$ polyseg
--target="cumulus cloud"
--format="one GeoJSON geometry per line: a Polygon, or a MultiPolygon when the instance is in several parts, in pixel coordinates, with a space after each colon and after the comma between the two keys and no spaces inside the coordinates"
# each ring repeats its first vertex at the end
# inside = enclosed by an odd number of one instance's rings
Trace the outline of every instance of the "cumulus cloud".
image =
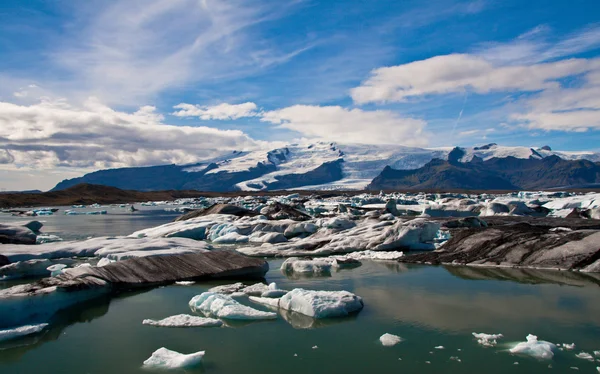
{"type": "Polygon", "coordinates": [[[180,109],[172,113],[174,116],[183,117],[197,117],[203,120],[233,120],[245,117],[253,117],[258,115],[257,107],[255,103],[249,102],[239,104],[233,104],[223,103],[213,106],[204,106],[182,103],[175,106],[174,109],[180,109]]]}
{"type": "Polygon", "coordinates": [[[209,127],[177,126],[165,124],[163,116],[156,113],[154,107],[145,106],[133,113],[116,111],[94,99],[90,99],[81,107],[75,107],[64,101],[22,105],[0,102],[0,150],[0,160],[21,167],[46,168],[61,167],[98,168],[151,165],[173,163],[180,164],[196,162],[232,150],[248,150],[260,148],[266,144],[252,139],[239,130],[221,130],[209,127]]]}
{"type": "Polygon", "coordinates": [[[467,89],[483,94],[495,91],[534,91],[557,88],[561,85],[556,80],[562,78],[588,72],[600,66],[600,59],[572,59],[554,62],[529,65],[507,66],[496,66],[481,57],[467,54],[451,54],[427,59],[397,66],[380,68],[374,70],[369,78],[358,87],[351,90],[351,95],[355,103],[362,104],[373,102],[396,102],[405,101],[412,97],[428,95],[462,92],[467,89]]]}
{"type": "Polygon", "coordinates": [[[322,106],[297,105],[263,113],[261,121],[279,125],[280,127],[296,131],[309,138],[336,139],[342,139],[346,142],[357,143],[390,144],[394,143],[412,146],[422,146],[427,144],[428,135],[425,131],[426,122],[422,120],[402,117],[397,113],[386,110],[366,111],[359,109],[350,109],[337,106],[322,106]]]}

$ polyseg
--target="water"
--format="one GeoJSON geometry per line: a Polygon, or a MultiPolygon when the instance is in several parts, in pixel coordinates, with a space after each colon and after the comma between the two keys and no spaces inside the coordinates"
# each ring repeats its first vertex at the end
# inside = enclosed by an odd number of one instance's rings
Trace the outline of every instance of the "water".
{"type": "MultiPolygon", "coordinates": [[[[575,273],[410,266],[392,263],[365,262],[361,267],[339,271],[330,277],[288,278],[278,271],[281,260],[273,260],[266,280],[286,289],[297,287],[325,290],[347,290],[362,296],[366,307],[356,316],[326,321],[316,321],[300,315],[283,314],[277,320],[236,324],[228,327],[168,329],[142,325],[141,321],[147,318],[160,319],[174,314],[191,313],[187,303],[193,296],[223,282],[188,286],[171,286],[122,295],[111,300],[101,300],[61,312],[52,328],[43,335],[13,344],[29,344],[11,348],[5,344],[0,352],[0,373],[148,373],[141,363],[162,346],[183,353],[207,350],[202,367],[176,373],[392,373],[523,373],[572,372],[571,367],[578,367],[580,373],[595,373],[600,362],[589,362],[575,357],[576,352],[600,350],[600,280],[575,273]],[[530,333],[555,343],[577,343],[576,351],[557,351],[553,360],[539,361],[533,358],[510,355],[506,350],[530,333]],[[482,348],[471,335],[472,332],[501,333],[505,335],[496,348],[482,348]],[[393,347],[382,347],[377,338],[384,333],[397,334],[406,340],[393,347]],[[450,360],[451,356],[459,357],[461,362],[450,360]],[[433,349],[441,344],[445,350],[433,349]]],[[[70,229],[59,230],[64,236],[70,229]]],[[[247,302],[259,309],[267,309],[247,302]]],[[[96,223],[94,227],[107,227],[96,223]]]]}

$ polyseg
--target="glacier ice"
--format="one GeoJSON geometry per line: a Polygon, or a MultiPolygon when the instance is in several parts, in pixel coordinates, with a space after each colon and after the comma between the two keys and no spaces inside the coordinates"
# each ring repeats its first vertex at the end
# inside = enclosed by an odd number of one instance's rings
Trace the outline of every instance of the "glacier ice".
{"type": "Polygon", "coordinates": [[[331,268],[334,266],[334,262],[337,266],[336,260],[332,259],[325,258],[321,259],[307,259],[294,257],[290,257],[285,260],[282,264],[280,270],[285,273],[304,273],[323,274],[327,274],[331,272],[331,268]]]}
{"type": "Polygon", "coordinates": [[[399,336],[387,333],[384,333],[379,339],[382,345],[387,347],[396,345],[397,344],[403,341],[403,339],[399,336]]]}
{"type": "Polygon", "coordinates": [[[14,328],[0,330],[0,342],[10,340],[16,339],[21,337],[38,333],[45,329],[49,325],[46,323],[42,323],[44,324],[27,325],[14,328]]]}
{"type": "Polygon", "coordinates": [[[360,311],[364,305],[362,299],[358,296],[346,291],[316,291],[297,288],[282,296],[279,302],[279,307],[283,309],[293,311],[315,318],[325,318],[346,316],[352,313],[360,311]]]}
{"type": "Polygon", "coordinates": [[[162,347],[152,353],[151,357],[144,361],[142,365],[163,369],[174,369],[189,368],[197,366],[201,363],[202,359],[205,354],[205,351],[201,351],[189,354],[184,354],[162,347]]]}
{"type": "Polygon", "coordinates": [[[590,354],[586,352],[581,352],[575,355],[577,356],[575,357],[586,360],[594,362],[593,361],[595,360],[593,356],[590,354]]]}
{"type": "Polygon", "coordinates": [[[212,292],[205,292],[200,295],[196,295],[190,300],[189,305],[192,310],[201,312],[207,316],[214,316],[218,318],[237,320],[250,320],[273,319],[277,317],[276,313],[261,311],[241,304],[233,299],[231,296],[212,292]]]}
{"type": "Polygon", "coordinates": [[[526,338],[526,342],[520,342],[508,351],[512,352],[510,353],[527,355],[540,359],[552,359],[554,355],[553,351],[557,348],[555,344],[545,341],[540,341],[537,336],[530,334],[526,338]]]}
{"type": "Polygon", "coordinates": [[[184,314],[180,314],[165,318],[161,320],[144,319],[142,323],[146,325],[156,326],[163,327],[215,327],[222,326],[223,322],[217,319],[195,316],[184,314]]]}
{"type": "Polygon", "coordinates": [[[472,334],[477,340],[478,344],[479,344],[486,347],[492,347],[497,345],[497,340],[503,338],[503,334],[497,334],[477,333],[473,332],[472,334]]]}

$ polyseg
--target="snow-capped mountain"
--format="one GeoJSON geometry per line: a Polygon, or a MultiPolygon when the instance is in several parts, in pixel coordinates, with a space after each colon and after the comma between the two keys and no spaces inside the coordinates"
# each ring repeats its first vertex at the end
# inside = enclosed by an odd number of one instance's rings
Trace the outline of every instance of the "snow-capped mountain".
{"type": "MultiPolygon", "coordinates": [[[[304,144],[291,144],[282,148],[247,152],[237,151],[191,165],[171,165],[103,170],[88,174],[82,177],[63,181],[56,186],[55,191],[81,183],[90,183],[108,185],[126,189],[145,190],[190,189],[214,191],[293,189],[357,190],[366,188],[386,167],[397,170],[410,170],[419,169],[434,159],[448,160],[448,156],[454,148],[418,148],[395,145],[372,145],[317,142],[304,144]]],[[[469,163],[474,161],[509,158],[538,160],[557,155],[562,160],[587,160],[600,163],[600,154],[591,152],[564,152],[554,151],[549,148],[507,147],[490,144],[481,147],[461,148],[459,163],[469,163]]]]}

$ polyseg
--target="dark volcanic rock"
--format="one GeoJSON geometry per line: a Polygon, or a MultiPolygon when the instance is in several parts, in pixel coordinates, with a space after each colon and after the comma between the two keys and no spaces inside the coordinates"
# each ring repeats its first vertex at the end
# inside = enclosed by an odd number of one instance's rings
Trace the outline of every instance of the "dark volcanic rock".
{"type": "Polygon", "coordinates": [[[523,221],[519,222],[490,224],[488,227],[478,228],[456,229],[451,232],[452,237],[437,251],[406,256],[400,262],[411,262],[441,264],[461,264],[491,266],[505,266],[562,269],[572,270],[579,269],[590,271],[600,271],[600,231],[596,228],[577,227],[577,223],[572,225],[575,229],[556,225],[563,220],[557,220],[551,228],[542,224],[533,225],[523,221]]]}
{"type": "Polygon", "coordinates": [[[216,204],[206,209],[200,210],[194,210],[179,217],[174,221],[183,221],[198,217],[214,214],[225,214],[234,215],[239,217],[243,217],[248,216],[253,217],[261,214],[236,205],[226,204],[216,204]]]}

